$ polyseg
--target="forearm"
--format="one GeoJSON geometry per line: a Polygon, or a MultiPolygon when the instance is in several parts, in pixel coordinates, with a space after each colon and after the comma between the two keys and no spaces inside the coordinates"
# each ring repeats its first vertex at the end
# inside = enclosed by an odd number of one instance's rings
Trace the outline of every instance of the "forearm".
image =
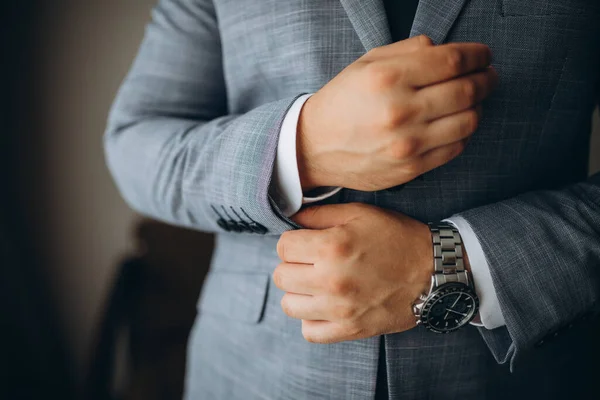
{"type": "Polygon", "coordinates": [[[514,361],[521,352],[528,350],[564,328],[577,323],[583,316],[597,312],[600,295],[600,194],[600,175],[596,175],[585,182],[576,184],[562,190],[534,192],[458,214],[470,224],[478,238],[486,255],[502,312],[506,322],[506,333],[499,331],[481,331],[500,362],[514,361]]]}
{"type": "Polygon", "coordinates": [[[221,38],[213,2],[209,0],[160,0],[153,13],[137,57],[119,92],[112,108],[105,137],[105,146],[108,165],[125,199],[135,209],[154,218],[200,230],[221,232],[225,231],[250,232],[254,226],[253,233],[279,233],[293,226],[272,207],[269,191],[280,126],[287,110],[294,101],[294,97],[275,101],[233,116],[229,110],[222,58],[221,38]]]}
{"type": "Polygon", "coordinates": [[[246,220],[250,218],[267,227],[270,233],[279,233],[292,227],[273,210],[268,195],[278,137],[279,127],[287,109],[294,99],[287,99],[278,102],[267,104],[244,115],[221,117],[207,122],[168,117],[161,115],[141,115],[136,119],[129,116],[125,117],[117,101],[105,139],[107,162],[118,186],[127,202],[137,211],[154,218],[204,231],[222,231],[216,222],[221,217],[237,220],[236,213],[246,220]]]}

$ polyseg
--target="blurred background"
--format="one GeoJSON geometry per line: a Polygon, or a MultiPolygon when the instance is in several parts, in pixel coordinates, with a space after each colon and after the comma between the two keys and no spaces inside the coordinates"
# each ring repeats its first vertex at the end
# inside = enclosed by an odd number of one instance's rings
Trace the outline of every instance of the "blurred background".
{"type": "MultiPolygon", "coordinates": [[[[132,265],[140,253],[147,259],[147,241],[163,242],[189,240],[202,264],[187,300],[188,306],[184,326],[193,318],[195,298],[212,245],[210,237],[172,231],[142,220],[129,209],[120,197],[105,166],[102,143],[102,136],[111,102],[134,57],[155,0],[56,0],[50,1],[12,2],[2,13],[1,30],[3,83],[8,92],[3,101],[0,146],[1,177],[0,240],[0,299],[4,300],[0,307],[0,399],[63,399],[89,397],[84,391],[84,383],[103,386],[115,364],[119,375],[124,375],[124,358],[111,359],[116,340],[112,331],[124,316],[123,294],[114,289],[126,267],[129,279],[138,272],[132,265]],[[95,377],[88,376],[93,367],[95,377]]],[[[164,292],[173,281],[165,283],[161,276],[146,277],[133,276],[138,293],[153,285],[164,292]]],[[[177,264],[177,257],[157,254],[159,248],[145,263],[158,264],[167,258],[171,266],[177,264]]],[[[137,393],[136,398],[174,398],[164,392],[147,397],[137,393]]],[[[179,358],[172,361],[180,372],[183,361],[179,358]]],[[[180,356],[186,350],[179,345],[177,351],[180,356]]]]}
{"type": "MultiPolygon", "coordinates": [[[[83,383],[90,381],[90,371],[95,368],[96,384],[103,385],[114,366],[126,362],[108,357],[118,345],[118,336],[111,333],[118,317],[106,318],[107,307],[117,313],[123,312],[115,285],[124,270],[131,271],[139,286],[139,260],[153,265],[176,264],[183,270],[195,267],[186,264],[186,259],[197,258],[204,268],[212,243],[209,236],[177,232],[140,219],[122,201],[105,166],[102,145],[102,136],[110,104],[135,54],[155,0],[56,0],[52,2],[14,2],[2,16],[2,64],[5,90],[0,151],[1,172],[0,245],[1,257],[0,292],[1,306],[0,399],[39,398],[66,399],[84,396],[83,383]],[[170,241],[179,243],[171,247],[194,248],[195,254],[182,253],[175,262],[172,255],[148,250],[148,244],[170,241]],[[99,343],[100,332],[113,339],[99,343]],[[105,365],[98,366],[99,358],[105,365]]],[[[185,329],[193,318],[193,303],[202,279],[202,271],[198,271],[186,295],[187,313],[179,322],[185,329]]],[[[600,128],[596,114],[592,151],[591,171],[600,171],[600,128]]],[[[157,273],[151,286],[165,289],[166,278],[157,273]]],[[[139,398],[176,398],[176,391],[147,397],[138,393],[139,398]]],[[[184,353],[185,335],[178,338],[177,353],[184,353]]],[[[180,373],[184,361],[180,358],[170,359],[180,373]]],[[[164,347],[165,337],[156,340],[164,347]]],[[[175,377],[175,387],[182,382],[175,377]]]]}

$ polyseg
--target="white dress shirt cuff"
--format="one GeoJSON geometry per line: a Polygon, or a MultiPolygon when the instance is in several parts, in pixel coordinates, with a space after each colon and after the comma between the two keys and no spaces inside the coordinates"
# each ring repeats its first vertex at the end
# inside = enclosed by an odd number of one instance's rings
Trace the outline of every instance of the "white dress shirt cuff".
{"type": "Polygon", "coordinates": [[[325,199],[337,193],[342,187],[324,187],[313,190],[310,197],[304,196],[301,185],[297,161],[297,154],[296,139],[298,122],[302,108],[307,100],[311,97],[311,93],[298,98],[290,108],[287,113],[282,124],[278,144],[274,170],[276,182],[275,189],[276,195],[274,200],[278,205],[281,211],[286,217],[290,217],[299,211],[303,204],[307,204],[317,202],[325,199]]]}
{"type": "Polygon", "coordinates": [[[488,263],[480,243],[468,222],[463,218],[459,216],[454,216],[443,221],[456,227],[461,236],[464,248],[468,255],[471,271],[475,286],[475,289],[480,301],[479,312],[480,325],[476,321],[471,324],[478,326],[483,326],[487,329],[494,329],[505,325],[505,321],[500,307],[490,272],[488,263]]]}

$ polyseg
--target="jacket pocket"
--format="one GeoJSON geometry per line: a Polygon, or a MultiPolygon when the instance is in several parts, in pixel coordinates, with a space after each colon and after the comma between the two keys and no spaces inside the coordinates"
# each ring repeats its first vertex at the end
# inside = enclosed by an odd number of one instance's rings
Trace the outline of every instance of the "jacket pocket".
{"type": "Polygon", "coordinates": [[[202,290],[199,302],[199,314],[211,314],[246,323],[257,323],[261,320],[266,299],[267,290],[270,277],[267,273],[253,273],[222,271],[213,271],[208,274],[202,290]]]}

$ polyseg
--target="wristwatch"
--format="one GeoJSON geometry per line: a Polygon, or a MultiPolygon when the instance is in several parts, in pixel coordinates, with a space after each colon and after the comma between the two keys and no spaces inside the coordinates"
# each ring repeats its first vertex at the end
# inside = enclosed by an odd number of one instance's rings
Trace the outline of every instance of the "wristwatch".
{"type": "Polygon", "coordinates": [[[479,300],[476,294],[470,273],[465,269],[462,248],[462,241],[458,230],[449,224],[439,223],[429,225],[432,236],[434,261],[434,266],[429,293],[423,293],[413,305],[413,310],[417,319],[417,323],[436,333],[447,333],[455,331],[466,325],[476,316],[479,306],[479,300]]]}

